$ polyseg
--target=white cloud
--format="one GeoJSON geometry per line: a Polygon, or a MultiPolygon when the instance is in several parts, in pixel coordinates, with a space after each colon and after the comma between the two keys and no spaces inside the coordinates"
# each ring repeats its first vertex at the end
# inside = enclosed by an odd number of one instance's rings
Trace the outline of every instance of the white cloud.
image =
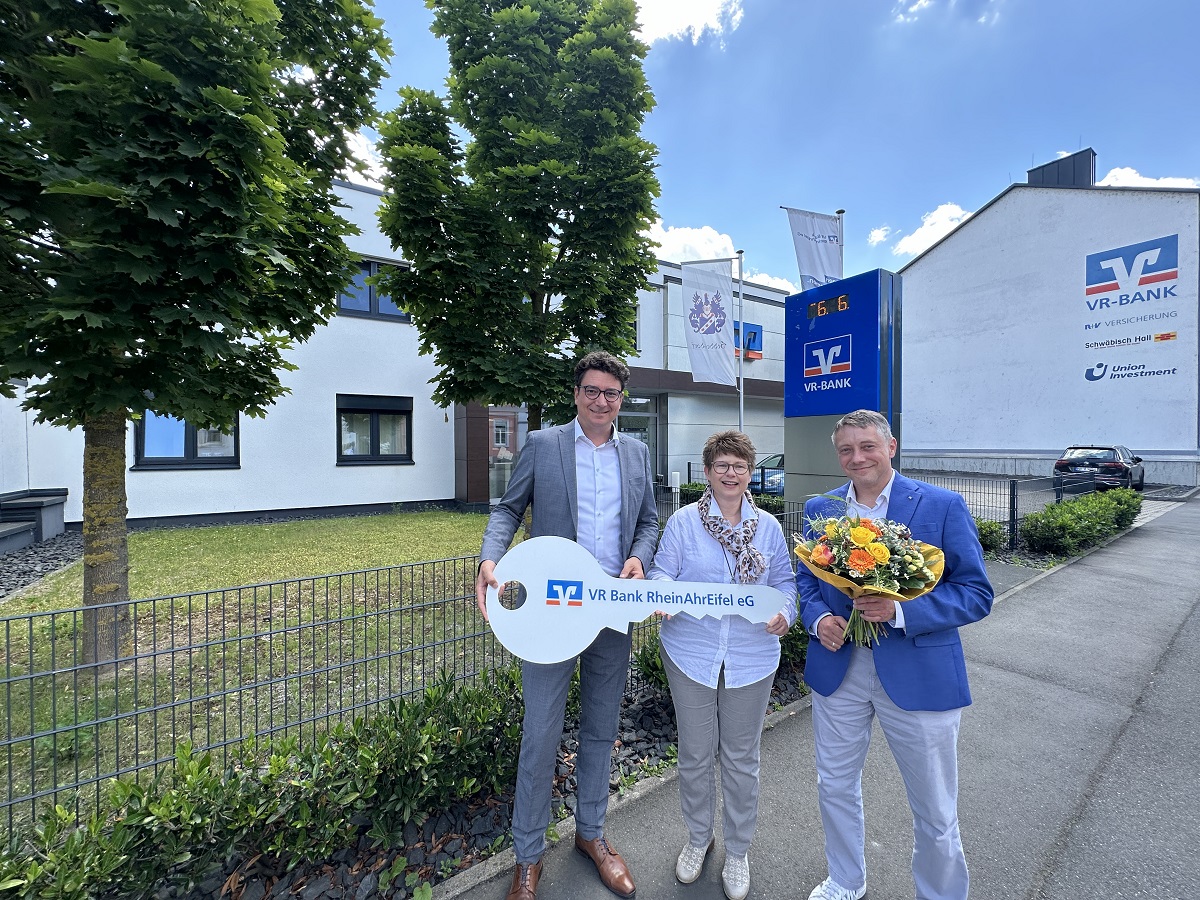
{"type": "Polygon", "coordinates": [[[718,35],[738,29],[743,17],[742,0],[638,0],[641,39],[650,45],[661,39],[680,38],[689,38],[696,45],[707,31],[718,35]]]}
{"type": "Polygon", "coordinates": [[[908,0],[908,2],[903,2],[896,5],[894,9],[894,18],[897,23],[906,23],[916,21],[920,14],[932,5],[932,0],[908,0]]]}
{"type": "Polygon", "coordinates": [[[1200,188],[1200,179],[1185,177],[1168,177],[1155,178],[1141,175],[1138,171],[1130,167],[1120,167],[1112,169],[1098,182],[1098,186],[1168,187],[1187,188],[1200,188]]]}
{"type": "Polygon", "coordinates": [[[922,225],[913,232],[900,239],[892,248],[893,255],[903,255],[914,256],[931,246],[972,215],[954,203],[944,203],[931,212],[922,215],[922,225]]]}
{"type": "Polygon", "coordinates": [[[790,294],[796,293],[798,289],[792,282],[785,278],[775,276],[754,270],[745,274],[745,281],[751,283],[769,286],[783,290],[790,294]]]}
{"type": "Polygon", "coordinates": [[[366,165],[366,170],[359,172],[351,171],[340,173],[344,179],[352,183],[382,189],[382,180],[384,172],[381,159],[376,150],[372,140],[359,131],[349,136],[348,142],[352,155],[358,160],[366,165]]]}
{"type": "Polygon", "coordinates": [[[661,220],[657,220],[648,231],[650,238],[661,245],[656,252],[656,257],[661,260],[677,263],[690,260],[715,259],[734,256],[735,247],[731,237],[707,225],[699,228],[683,227],[669,227],[664,229],[661,220]]]}
{"type": "Polygon", "coordinates": [[[887,240],[892,231],[891,227],[887,225],[875,228],[870,231],[868,237],[868,245],[875,246],[887,240]]]}

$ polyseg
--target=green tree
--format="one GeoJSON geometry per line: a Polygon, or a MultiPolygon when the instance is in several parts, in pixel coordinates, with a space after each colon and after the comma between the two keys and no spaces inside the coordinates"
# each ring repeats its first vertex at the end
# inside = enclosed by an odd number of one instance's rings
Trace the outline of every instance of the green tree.
{"type": "Polygon", "coordinates": [[[343,238],[353,227],[337,214],[331,179],[352,164],[346,135],[375,120],[371,100],[390,50],[379,21],[357,0],[0,0],[0,263],[0,389],[12,396],[11,378],[29,378],[24,404],[40,421],[84,429],[85,604],[96,607],[85,629],[85,660],[108,660],[121,640],[128,599],[125,472],[127,423],[147,410],[205,427],[231,427],[239,413],[258,416],[285,390],[278,377],[291,341],[307,339],[331,313],[355,266],[343,238]]]}
{"type": "Polygon", "coordinates": [[[563,403],[573,361],[582,349],[604,349],[622,356],[632,352],[636,296],[656,263],[646,234],[659,188],[654,172],[655,147],[639,135],[653,102],[641,66],[647,47],[635,38],[636,8],[632,0],[426,0],[435,13],[433,32],[449,41],[448,102],[427,91],[403,88],[399,106],[380,127],[387,193],[380,208],[381,227],[412,265],[380,277],[391,294],[402,298],[420,332],[421,352],[435,357],[439,370],[433,397],[441,403],[529,404],[530,428],[539,428],[542,411],[561,422],[574,411],[563,403]]]}

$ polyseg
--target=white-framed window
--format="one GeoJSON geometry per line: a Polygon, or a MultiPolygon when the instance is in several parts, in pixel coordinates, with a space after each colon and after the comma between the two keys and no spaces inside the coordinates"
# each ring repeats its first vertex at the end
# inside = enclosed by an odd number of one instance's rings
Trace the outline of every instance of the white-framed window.
{"type": "Polygon", "coordinates": [[[510,430],[508,421],[503,419],[492,420],[493,432],[493,446],[500,448],[507,448],[509,443],[510,430]]]}

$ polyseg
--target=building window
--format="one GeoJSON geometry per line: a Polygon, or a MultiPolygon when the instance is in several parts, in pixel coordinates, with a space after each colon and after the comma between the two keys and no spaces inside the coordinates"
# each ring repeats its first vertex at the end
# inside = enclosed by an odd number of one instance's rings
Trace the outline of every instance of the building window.
{"type": "Polygon", "coordinates": [[[369,284],[366,279],[390,268],[389,264],[366,260],[360,263],[359,271],[345,291],[339,295],[339,312],[346,315],[396,320],[408,322],[411,318],[387,294],[383,294],[375,284],[369,284]]]}
{"type": "Polygon", "coordinates": [[[216,428],[197,428],[178,418],[157,414],[148,410],[136,425],[136,451],[134,468],[207,468],[212,467],[237,468],[240,462],[239,431],[237,423],[228,433],[216,428]]]}
{"type": "Polygon", "coordinates": [[[492,421],[493,427],[493,443],[496,448],[507,448],[509,441],[509,421],[496,419],[492,421]]]}
{"type": "Polygon", "coordinates": [[[412,398],[368,395],[345,395],[337,394],[338,465],[383,464],[411,464],[412,414],[412,398]]]}

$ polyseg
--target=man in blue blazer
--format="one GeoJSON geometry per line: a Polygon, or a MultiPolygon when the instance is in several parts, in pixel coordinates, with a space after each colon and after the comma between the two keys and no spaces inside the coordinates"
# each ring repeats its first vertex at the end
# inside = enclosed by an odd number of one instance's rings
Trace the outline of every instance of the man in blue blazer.
{"type": "Polygon", "coordinates": [[[831,436],[849,483],[831,493],[846,502],[816,496],[805,504],[805,522],[852,512],[866,518],[883,518],[908,526],[915,538],[944,550],[944,575],[932,592],[901,604],[885,596],[862,597],[853,603],[867,621],[882,624],[886,635],[866,649],[845,643],[844,632],[853,606],[850,599],[800,566],[797,576],[802,622],[813,639],[806,654],[805,679],[811,688],[819,803],[824,827],[828,877],[810,893],[810,900],[859,900],[866,889],[861,775],[870,739],[873,719],[877,716],[905,783],[914,822],[912,869],[917,900],[966,900],[969,882],[957,817],[957,741],[961,708],[972,703],[958,629],[989,614],[993,599],[973,518],[960,494],[904,477],[891,468],[897,445],[886,419],[875,411],[858,410],[840,418],[831,436]]]}
{"type": "MultiPolygon", "coordinates": [[[[641,579],[650,567],[658,538],[658,517],[648,450],[644,443],[618,433],[615,424],[630,371],[622,361],[605,352],[592,352],[580,359],[574,371],[576,418],[567,425],[530,433],[518,458],[506,492],[491,514],[484,534],[476,586],[477,602],[486,619],[486,587],[499,587],[493,571],[512,540],[528,508],[532,507],[531,536],[553,535],[576,541],[593,555],[609,576],[641,579]]],[[[604,836],[611,762],[630,659],[630,632],[605,628],[579,657],[581,703],[579,749],[576,759],[576,849],[593,861],[603,885],[623,898],[633,898],[636,888],[624,861],[604,836]]],[[[577,662],[575,658],[557,664],[522,663],[522,679],[525,710],[512,824],[517,865],[506,900],[535,900],[551,809],[551,795],[568,691],[577,662]]]]}

